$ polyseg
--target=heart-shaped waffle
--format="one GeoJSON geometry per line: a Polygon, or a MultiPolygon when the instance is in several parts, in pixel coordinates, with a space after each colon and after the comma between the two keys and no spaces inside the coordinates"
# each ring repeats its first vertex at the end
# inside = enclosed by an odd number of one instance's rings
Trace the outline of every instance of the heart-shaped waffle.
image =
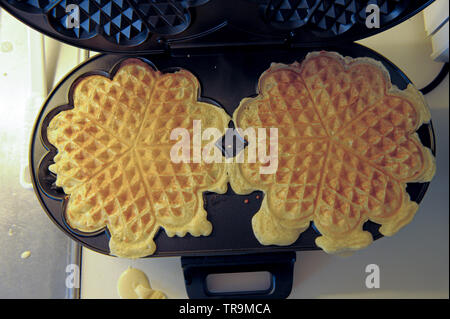
{"type": "MultiPolygon", "coordinates": [[[[137,59],[127,59],[120,64],[112,79],[99,75],[87,75],[75,82],[71,89],[70,100],[73,108],[59,113],[51,120],[47,129],[48,141],[58,149],[58,153],[49,169],[57,175],[56,185],[62,187],[68,196],[65,213],[66,220],[72,228],[89,233],[107,227],[111,235],[110,248],[112,254],[125,257],[142,257],[152,254],[156,248],[153,238],[161,225],[169,236],[183,236],[188,232],[195,236],[210,235],[212,228],[203,206],[202,192],[207,191],[222,193],[226,191],[227,173],[223,163],[188,160],[174,163],[169,152],[178,140],[170,138],[174,128],[185,129],[192,137],[194,120],[202,121],[202,128],[215,128],[224,133],[230,119],[223,109],[197,100],[200,86],[194,75],[184,70],[164,74],[154,70],[146,63],[137,59]]],[[[202,140],[200,147],[215,142],[211,136],[209,140],[202,140]]]]}
{"type": "MultiPolygon", "coordinates": [[[[278,128],[278,170],[272,174],[262,174],[260,168],[267,164],[243,162],[231,166],[230,181],[232,187],[238,194],[246,194],[257,189],[266,192],[261,208],[251,221],[255,235],[262,244],[288,245],[293,243],[312,221],[321,234],[316,240],[316,244],[328,253],[339,253],[360,249],[370,244],[373,240],[371,234],[363,229],[363,224],[368,220],[381,224],[379,231],[384,235],[391,236],[411,221],[418,208],[417,203],[411,201],[406,191],[406,183],[430,181],[435,171],[435,161],[430,149],[423,146],[415,132],[420,125],[430,120],[429,111],[421,94],[411,84],[403,92],[391,84],[389,74],[379,62],[369,58],[344,58],[337,53],[317,52],[308,55],[303,62],[289,65],[274,64],[260,76],[258,97],[244,99],[233,115],[236,127],[244,130],[248,128],[278,128]]],[[[249,146],[245,151],[244,158],[248,158],[249,146]]]]}

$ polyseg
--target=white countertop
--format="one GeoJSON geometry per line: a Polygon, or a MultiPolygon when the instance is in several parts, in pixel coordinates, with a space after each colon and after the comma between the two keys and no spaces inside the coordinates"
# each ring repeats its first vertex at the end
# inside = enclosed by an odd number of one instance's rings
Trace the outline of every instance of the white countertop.
{"type": "MultiPolygon", "coordinates": [[[[436,89],[427,95],[426,99],[430,106],[437,140],[437,173],[427,193],[413,222],[392,238],[383,238],[373,243],[370,247],[347,258],[328,255],[320,251],[297,253],[297,261],[295,267],[293,288],[290,298],[371,298],[449,298],[449,292],[449,174],[448,170],[449,156],[449,82],[448,75],[444,82],[436,89]],[[367,264],[377,264],[380,269],[380,289],[367,289],[365,285],[366,276],[365,269],[367,264]]],[[[82,298],[117,298],[116,285],[118,277],[129,266],[139,268],[147,274],[154,289],[162,290],[171,298],[187,298],[184,285],[184,280],[179,258],[158,258],[138,260],[130,260],[105,256],[83,248],[81,291],[82,298]]],[[[384,55],[400,68],[419,88],[431,81],[441,68],[441,64],[434,62],[430,59],[431,46],[425,34],[422,14],[419,14],[391,30],[359,42],[384,55]]],[[[260,284],[250,280],[246,282],[253,287],[260,284]]],[[[234,278],[235,283],[239,284],[239,279],[234,278]]],[[[261,280],[260,276],[253,280],[261,280]]]]}
{"type": "Polygon", "coordinates": [[[30,88],[30,63],[28,57],[27,27],[3,12],[0,17],[0,204],[0,298],[64,298],[68,292],[64,284],[66,276],[65,268],[69,261],[72,241],[54,225],[42,209],[32,189],[24,188],[20,178],[28,162],[29,140],[32,125],[42,100],[35,99],[33,103],[28,103],[30,88]],[[27,251],[31,252],[27,258],[21,258],[22,253],[27,251]]]}

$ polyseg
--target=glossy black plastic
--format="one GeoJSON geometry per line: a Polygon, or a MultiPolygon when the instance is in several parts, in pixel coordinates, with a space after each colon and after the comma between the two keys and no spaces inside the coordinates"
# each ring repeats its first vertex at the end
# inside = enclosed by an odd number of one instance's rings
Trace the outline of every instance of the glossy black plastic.
{"type": "Polygon", "coordinates": [[[228,298],[239,299],[256,298],[260,299],[271,298],[275,298],[279,299],[288,297],[292,289],[294,270],[294,265],[297,259],[295,252],[275,252],[263,254],[250,254],[235,256],[215,256],[193,257],[181,257],[181,265],[183,269],[187,294],[192,299],[201,299],[205,298],[222,299],[228,298]],[[270,286],[267,290],[253,291],[225,292],[212,292],[208,289],[207,282],[208,275],[222,273],[235,273],[237,272],[269,272],[271,276],[271,282],[270,286]]]}

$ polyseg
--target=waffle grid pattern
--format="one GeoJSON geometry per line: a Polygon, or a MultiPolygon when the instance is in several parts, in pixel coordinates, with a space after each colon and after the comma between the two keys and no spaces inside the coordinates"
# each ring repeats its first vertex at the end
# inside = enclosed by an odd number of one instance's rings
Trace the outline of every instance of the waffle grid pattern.
{"type": "Polygon", "coordinates": [[[430,150],[423,147],[414,133],[422,122],[429,120],[429,114],[422,99],[415,95],[406,96],[406,93],[389,91],[388,77],[377,64],[368,61],[346,62],[336,54],[319,53],[309,55],[301,65],[295,63],[290,66],[275,64],[260,77],[260,96],[244,100],[233,116],[238,127],[279,127],[279,168],[275,175],[259,174],[260,163],[240,164],[231,177],[231,186],[239,193],[247,193],[254,189],[262,189],[267,193],[261,208],[252,221],[255,234],[261,243],[285,245],[292,244],[313,220],[321,235],[315,242],[327,252],[361,249],[372,242],[372,237],[362,230],[363,224],[369,219],[382,225],[379,232],[390,236],[411,220],[417,208],[417,204],[410,201],[405,189],[408,182],[430,181],[434,173],[435,165],[430,150]],[[303,116],[305,121],[297,120],[303,116]]]}
{"type": "Polygon", "coordinates": [[[224,131],[229,118],[222,109],[196,100],[200,85],[192,74],[183,70],[176,73],[162,74],[154,71],[145,63],[135,58],[123,61],[112,81],[100,75],[92,75],[81,79],[75,87],[73,94],[74,108],[60,113],[53,117],[47,130],[48,141],[59,149],[49,170],[57,175],[56,185],[62,187],[69,197],[65,213],[66,220],[72,228],[88,233],[95,232],[107,227],[111,233],[110,248],[113,254],[128,257],[140,257],[152,254],[156,248],[152,238],[161,225],[169,236],[183,236],[188,232],[195,236],[208,235],[211,231],[211,225],[206,219],[206,212],[203,207],[201,193],[206,190],[226,192],[226,169],[219,163],[175,163],[170,159],[171,149],[175,142],[169,138],[172,129],[184,127],[192,134],[193,121],[198,120],[224,131]],[[169,115],[175,111],[179,115],[178,119],[169,115]],[[154,116],[159,112],[167,112],[165,116],[154,116]]]}
{"type": "Polygon", "coordinates": [[[311,27],[319,36],[336,36],[344,33],[350,29],[354,24],[364,24],[366,17],[366,7],[370,4],[376,4],[380,9],[380,20],[384,23],[396,17],[402,12],[403,8],[400,0],[295,0],[270,0],[268,4],[263,1],[263,3],[266,19],[274,26],[281,29],[293,29],[305,26],[311,27]]]}
{"type": "Polygon", "coordinates": [[[10,0],[9,2],[22,10],[32,13],[46,13],[51,26],[59,33],[75,39],[87,39],[99,35],[103,36],[108,41],[118,45],[138,45],[145,41],[150,34],[171,35],[184,31],[190,25],[190,17],[189,8],[208,2],[203,0],[196,1],[178,0],[10,0]],[[74,19],[74,11],[68,10],[73,3],[79,7],[79,27],[73,27],[74,19]]]}
{"type": "MultiPolygon", "coordinates": [[[[45,14],[54,30],[63,35],[75,39],[87,39],[99,35],[105,38],[114,45],[140,45],[153,34],[162,35],[173,35],[181,33],[188,28],[191,23],[191,15],[189,8],[205,4],[211,0],[58,0],[6,0],[11,4],[21,10],[32,13],[40,13],[45,14]],[[65,8],[71,4],[78,4],[80,9],[80,28],[67,27],[72,20],[65,8]]],[[[366,8],[369,4],[376,4],[380,9],[380,19],[381,25],[385,25],[400,15],[407,7],[406,1],[394,0],[251,0],[260,5],[264,21],[276,29],[286,30],[305,29],[318,37],[327,38],[338,36],[347,32],[355,25],[359,25],[365,28],[366,8]]]]}

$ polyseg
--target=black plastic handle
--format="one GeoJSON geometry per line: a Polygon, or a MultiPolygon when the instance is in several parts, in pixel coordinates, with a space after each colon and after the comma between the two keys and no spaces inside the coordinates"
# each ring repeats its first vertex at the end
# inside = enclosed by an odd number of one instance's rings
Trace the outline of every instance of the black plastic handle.
{"type": "Polygon", "coordinates": [[[292,251],[284,252],[257,254],[217,256],[187,257],[181,257],[181,262],[184,274],[186,290],[190,299],[219,298],[231,298],[235,299],[248,298],[265,298],[282,299],[288,297],[292,289],[294,264],[296,260],[296,254],[292,251]],[[268,271],[272,276],[272,283],[268,290],[256,291],[220,292],[212,292],[208,290],[206,279],[208,275],[213,274],[243,272],[258,272],[261,271],[268,271]]]}

